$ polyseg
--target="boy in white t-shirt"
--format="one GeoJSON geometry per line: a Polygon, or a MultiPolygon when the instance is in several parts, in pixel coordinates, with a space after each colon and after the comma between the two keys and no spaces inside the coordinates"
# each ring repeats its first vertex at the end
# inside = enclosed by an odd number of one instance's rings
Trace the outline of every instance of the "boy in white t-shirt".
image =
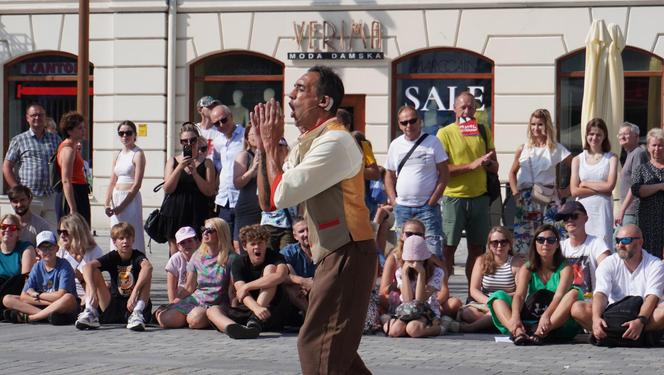
{"type": "Polygon", "coordinates": [[[555,219],[563,221],[566,229],[569,235],[569,238],[561,242],[562,253],[573,270],[573,285],[579,288],[583,291],[586,298],[590,298],[595,287],[595,274],[598,264],[608,256],[611,255],[611,251],[603,239],[587,234],[585,230],[585,224],[588,220],[587,212],[583,204],[577,201],[567,201],[556,214],[555,219]]]}

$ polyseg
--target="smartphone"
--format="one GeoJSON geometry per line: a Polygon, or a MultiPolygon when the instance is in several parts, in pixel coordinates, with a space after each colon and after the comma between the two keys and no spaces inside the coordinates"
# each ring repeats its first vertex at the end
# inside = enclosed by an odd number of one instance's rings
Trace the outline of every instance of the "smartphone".
{"type": "Polygon", "coordinates": [[[192,157],[192,146],[188,144],[183,146],[183,156],[186,157],[192,157]]]}

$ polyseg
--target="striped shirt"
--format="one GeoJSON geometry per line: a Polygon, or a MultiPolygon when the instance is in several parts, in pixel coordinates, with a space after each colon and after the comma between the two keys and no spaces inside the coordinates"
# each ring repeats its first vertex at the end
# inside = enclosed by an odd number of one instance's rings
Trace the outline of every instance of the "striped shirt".
{"type": "Polygon", "coordinates": [[[489,294],[499,290],[502,290],[509,293],[514,292],[516,287],[515,280],[511,267],[512,260],[512,256],[509,256],[506,262],[501,266],[497,268],[494,274],[487,274],[483,275],[481,285],[481,292],[488,296],[489,294]]]}
{"type": "Polygon", "coordinates": [[[34,196],[46,196],[52,194],[53,190],[50,185],[48,162],[50,158],[56,151],[61,139],[59,136],[53,133],[45,132],[42,138],[38,139],[32,129],[28,130],[16,136],[12,139],[8,150],[5,159],[13,162],[18,170],[18,182],[30,188],[34,196]]]}

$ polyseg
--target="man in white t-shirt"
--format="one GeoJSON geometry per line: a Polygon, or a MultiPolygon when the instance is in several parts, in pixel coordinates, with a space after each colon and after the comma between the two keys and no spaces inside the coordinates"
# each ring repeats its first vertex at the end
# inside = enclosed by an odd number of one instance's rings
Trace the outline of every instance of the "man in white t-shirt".
{"type": "Polygon", "coordinates": [[[581,289],[587,297],[591,296],[595,286],[595,274],[598,264],[608,256],[611,255],[611,251],[603,239],[587,234],[585,230],[585,224],[588,220],[587,211],[581,202],[568,200],[561,208],[556,215],[554,219],[563,221],[570,238],[561,242],[562,253],[573,270],[573,285],[581,289]]]}
{"type": "Polygon", "coordinates": [[[636,318],[625,323],[626,330],[622,337],[626,339],[637,340],[644,331],[658,331],[664,329],[664,306],[657,307],[663,295],[664,283],[664,264],[659,259],[642,249],[643,239],[641,230],[633,224],[629,224],[622,227],[615,236],[617,253],[606,258],[598,267],[596,273],[596,284],[592,302],[576,301],[571,310],[572,317],[598,340],[607,337],[606,329],[607,324],[602,315],[609,305],[619,301],[628,296],[639,296],[643,298],[643,303],[636,318]]]}
{"type": "Polygon", "coordinates": [[[417,218],[425,224],[425,235],[429,249],[432,253],[442,259],[442,220],[439,200],[447,184],[449,175],[447,154],[439,140],[434,136],[423,134],[422,129],[422,122],[417,110],[409,106],[404,106],[399,109],[398,114],[399,127],[404,134],[392,141],[388,149],[385,182],[386,191],[391,202],[394,206],[397,228],[401,228],[408,219],[417,218]],[[420,137],[425,137],[419,145],[415,146],[420,137]],[[414,147],[413,152],[406,158],[409,152],[414,147]]]}

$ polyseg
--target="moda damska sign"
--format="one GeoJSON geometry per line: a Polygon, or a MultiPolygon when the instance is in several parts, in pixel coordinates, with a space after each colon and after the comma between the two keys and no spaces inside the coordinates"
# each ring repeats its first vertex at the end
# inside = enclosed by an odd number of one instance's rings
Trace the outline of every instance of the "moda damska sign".
{"type": "Polygon", "coordinates": [[[348,23],[343,20],[337,24],[329,21],[302,21],[293,23],[294,35],[299,51],[295,52],[288,52],[288,59],[293,60],[381,60],[385,58],[382,49],[382,26],[380,22],[375,20],[369,23],[362,21],[352,21],[348,23]]]}

